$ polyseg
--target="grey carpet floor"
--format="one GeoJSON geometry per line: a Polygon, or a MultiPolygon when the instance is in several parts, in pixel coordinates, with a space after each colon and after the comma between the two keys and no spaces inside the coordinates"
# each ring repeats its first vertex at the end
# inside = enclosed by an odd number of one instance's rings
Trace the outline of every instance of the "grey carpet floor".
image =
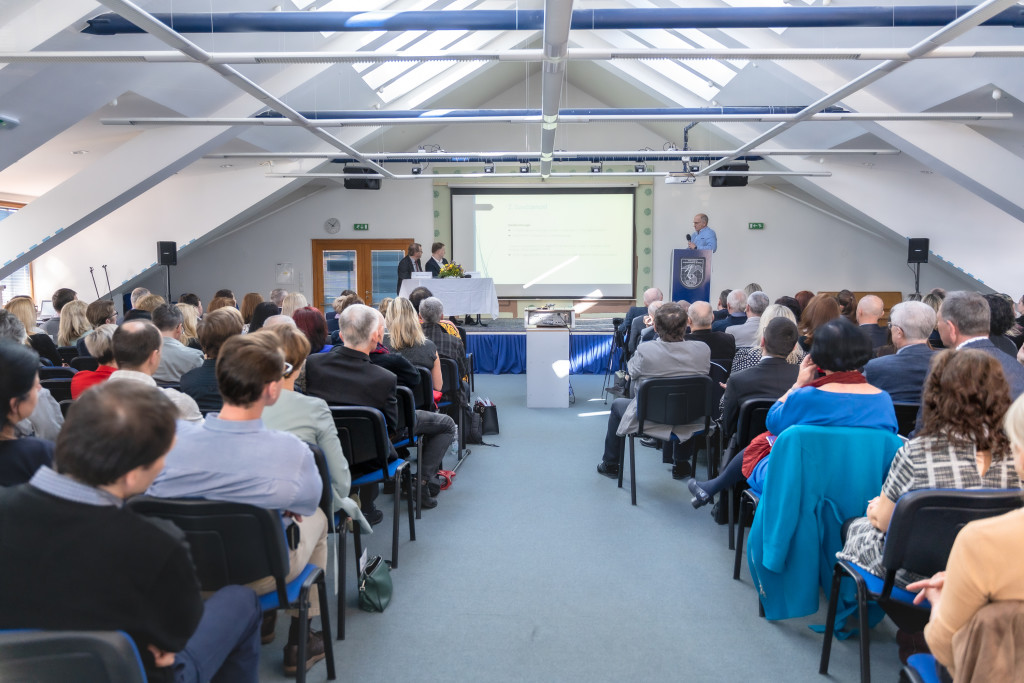
{"type": "MultiPolygon", "coordinates": [[[[501,434],[484,438],[499,447],[473,446],[451,489],[441,492],[437,509],[423,511],[415,542],[410,542],[403,512],[399,568],[393,572],[395,598],[383,615],[359,611],[351,568],[348,577],[347,640],[335,644],[339,681],[823,681],[817,671],[822,637],[807,626],[824,621],[825,602],[815,617],[770,623],[758,617],[756,597],[744,563],[741,582],[731,579],[733,552],[728,550],[725,527],[716,526],[706,510],[692,510],[684,481],[674,481],[656,451],[642,447],[638,454],[638,507],[629,505],[628,479],[620,491],[615,482],[597,474],[608,410],[600,398],[601,376],[573,376],[576,404],[565,410],[525,408],[525,376],[477,376],[476,395],[490,397],[499,407],[501,434]]],[[[876,681],[896,681],[899,669],[894,627],[886,620],[872,631],[872,675],[876,681]]],[[[830,680],[859,681],[857,637],[833,645],[830,680]]],[[[280,619],[275,644],[263,647],[261,680],[282,681],[281,653],[288,620],[280,619]]],[[[390,554],[390,496],[381,496],[378,503],[389,517],[368,540],[371,553],[390,554]]],[[[326,680],[325,664],[319,663],[308,673],[311,681],[326,680]]]]}

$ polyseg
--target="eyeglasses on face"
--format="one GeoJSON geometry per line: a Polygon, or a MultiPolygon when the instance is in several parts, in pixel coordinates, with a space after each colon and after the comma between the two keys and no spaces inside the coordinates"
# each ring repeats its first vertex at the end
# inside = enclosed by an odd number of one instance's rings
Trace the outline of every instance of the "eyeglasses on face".
{"type": "Polygon", "coordinates": [[[287,362],[284,362],[284,366],[283,377],[288,377],[292,374],[293,370],[293,365],[287,362]]]}

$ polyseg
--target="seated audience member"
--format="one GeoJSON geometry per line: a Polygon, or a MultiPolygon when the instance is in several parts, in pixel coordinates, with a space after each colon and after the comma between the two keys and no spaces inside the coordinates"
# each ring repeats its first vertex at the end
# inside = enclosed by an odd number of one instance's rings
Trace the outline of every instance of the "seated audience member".
{"type": "MultiPolygon", "coordinates": [[[[923,297],[921,301],[932,308],[937,315],[945,296],[944,290],[934,289],[923,297]]],[[[929,345],[934,349],[940,349],[945,348],[938,330],[938,323],[936,323],[936,327],[932,332],[928,339],[929,345]]]]}
{"type": "Polygon", "coordinates": [[[990,320],[989,339],[997,348],[1010,355],[1015,357],[1018,349],[1012,338],[1006,335],[1014,326],[1013,304],[1000,294],[985,294],[984,297],[989,304],[990,314],[990,320]]]}
{"type": "Polygon", "coordinates": [[[38,375],[39,359],[37,354],[25,345],[6,340],[0,342],[0,400],[3,406],[3,420],[0,429],[0,488],[27,482],[41,465],[52,465],[54,448],[53,443],[34,437],[22,437],[17,428],[18,423],[29,418],[36,408],[41,387],[38,375]]]}
{"type": "Polygon", "coordinates": [[[305,335],[296,328],[285,326],[277,326],[259,333],[273,335],[291,369],[285,373],[279,398],[274,404],[265,408],[262,417],[265,428],[291,433],[304,442],[315,445],[323,452],[330,475],[333,495],[332,502],[333,509],[343,509],[349,516],[363,521],[365,531],[372,530],[358,511],[358,507],[349,496],[351,481],[348,463],[343,452],[331,412],[326,402],[319,398],[304,395],[295,391],[295,380],[303,368],[309,355],[309,342],[305,335]]]}
{"type": "MultiPolygon", "coordinates": [[[[468,367],[466,351],[462,341],[456,330],[456,335],[451,335],[442,323],[447,322],[444,318],[443,303],[435,297],[427,297],[420,302],[419,317],[422,322],[421,329],[426,339],[434,343],[439,357],[455,360],[458,366],[459,377],[468,382],[468,367]]],[[[468,386],[464,390],[465,396],[468,400],[468,386]]]]}
{"type": "Polygon", "coordinates": [[[297,310],[291,315],[297,327],[306,337],[310,344],[311,352],[317,354],[329,351],[333,346],[328,339],[327,324],[323,313],[315,308],[306,306],[297,310]]]}
{"type": "MultiPolygon", "coordinates": [[[[99,299],[89,304],[86,310],[86,317],[90,325],[90,330],[94,330],[105,324],[116,324],[117,320],[117,313],[113,302],[108,299],[99,299]]],[[[86,338],[91,335],[91,331],[76,342],[78,356],[83,357],[87,357],[91,355],[85,342],[86,338]]]]}
{"type": "MultiPolygon", "coordinates": [[[[924,631],[928,647],[937,661],[947,668],[956,680],[954,637],[964,629],[978,611],[989,603],[1007,601],[1024,601],[1024,566],[1019,557],[1020,538],[1024,532],[1024,507],[1000,516],[969,522],[957,535],[948,559],[946,569],[930,578],[907,585],[909,591],[920,591],[915,599],[916,604],[926,600],[931,604],[931,617],[924,631]]],[[[1006,414],[1003,425],[1009,440],[1016,472],[1024,471],[1024,399],[1016,399],[1006,414]]]]}
{"type": "MultiPolygon", "coordinates": [[[[777,318],[781,318],[796,322],[791,310],[781,304],[772,304],[765,309],[760,318],[758,328],[755,334],[753,346],[738,348],[732,362],[730,372],[734,374],[741,371],[757,365],[761,360],[763,347],[762,343],[765,330],[768,323],[777,318]]],[[[804,354],[797,344],[785,357],[790,364],[799,365],[804,354]]]]}
{"type": "MultiPolygon", "coordinates": [[[[665,302],[659,301],[654,301],[648,307],[648,312],[646,316],[634,318],[633,324],[628,338],[627,347],[630,356],[636,351],[636,348],[640,343],[653,340],[658,338],[653,323],[654,316],[657,310],[665,302]]],[[[693,320],[689,316],[689,309],[687,309],[692,330],[693,320]]],[[[712,351],[712,357],[714,357],[714,351],[712,351]]],[[[732,338],[728,339],[733,342],[732,338]]]]}
{"type": "Polygon", "coordinates": [[[794,314],[794,320],[799,324],[800,315],[802,310],[802,306],[796,298],[787,296],[777,298],[773,303],[785,306],[787,308],[794,314]]]}
{"type": "Polygon", "coordinates": [[[761,316],[770,304],[770,298],[762,291],[753,291],[747,297],[745,311],[746,319],[740,324],[727,327],[724,332],[735,337],[737,348],[757,346],[757,333],[760,323],[761,316]]]}
{"type": "Polygon", "coordinates": [[[63,366],[63,360],[52,338],[36,325],[36,309],[31,299],[27,297],[14,297],[4,306],[5,310],[12,314],[21,322],[27,335],[28,344],[44,359],[54,366],[63,366]]]}
{"type": "Polygon", "coordinates": [[[75,405],[56,448],[56,470],[42,466],[27,484],[0,491],[0,576],[17,589],[0,592],[0,629],[123,630],[134,640],[150,681],[256,680],[259,670],[259,629],[261,609],[255,592],[233,585],[215,592],[204,604],[188,547],[181,530],[166,521],[142,518],[123,505],[125,499],[143,492],[160,471],[175,437],[173,406],[155,389],[131,383],[109,383],[86,392],[75,405]]]}
{"type": "Polygon", "coordinates": [[[219,411],[223,404],[217,381],[215,366],[220,349],[229,338],[241,334],[242,327],[235,316],[231,315],[226,308],[206,314],[199,325],[199,338],[203,347],[204,359],[200,366],[185,373],[180,380],[180,391],[194,399],[202,414],[219,411]]]}
{"type": "MultiPolygon", "coordinates": [[[[746,400],[757,398],[778,398],[794,383],[799,372],[799,367],[786,361],[797,342],[798,334],[795,322],[784,316],[777,316],[767,322],[759,342],[763,357],[753,366],[731,374],[726,385],[721,421],[723,434],[731,435],[730,447],[734,449],[740,445],[735,443],[740,407],[746,400]]],[[[741,466],[743,460],[742,453],[737,453],[717,478],[702,483],[692,478],[687,484],[692,497],[691,503],[696,509],[707,504],[714,495],[742,481],[743,477],[741,466]]]]}
{"type": "Polygon", "coordinates": [[[947,294],[940,307],[937,319],[937,325],[944,347],[960,349],[969,348],[983,351],[995,357],[1002,367],[1011,390],[1011,399],[1016,399],[1024,390],[1024,368],[1013,355],[1005,353],[995,346],[989,338],[990,328],[990,315],[988,303],[982,295],[976,292],[954,291],[947,294]]]}
{"type": "Polygon", "coordinates": [[[868,337],[872,344],[873,350],[888,344],[886,329],[877,324],[884,312],[884,303],[880,297],[868,294],[861,298],[857,305],[856,312],[856,321],[860,328],[868,337]]]}
{"type": "Polygon", "coordinates": [[[727,302],[728,316],[721,320],[716,321],[712,326],[713,331],[724,331],[731,326],[742,325],[746,320],[746,294],[741,290],[732,290],[727,298],[727,302]]]}
{"type": "Polygon", "coordinates": [[[181,336],[179,340],[183,345],[191,349],[201,351],[201,346],[198,340],[198,330],[197,330],[199,319],[197,309],[191,304],[175,304],[175,308],[182,314],[182,329],[181,336]]]}
{"type": "Polygon", "coordinates": [[[758,283],[752,282],[747,284],[743,290],[748,297],[753,293],[759,291],[763,291],[763,287],[758,283]]]}
{"type": "Polygon", "coordinates": [[[207,313],[224,308],[234,308],[235,303],[233,298],[223,297],[214,297],[207,306],[207,313]]]}
{"type": "MultiPolygon", "coordinates": [[[[410,292],[409,299],[417,313],[420,313],[420,305],[422,301],[433,296],[432,292],[428,288],[420,286],[410,292]]],[[[437,323],[450,335],[461,338],[461,336],[455,324],[451,321],[442,317],[437,323]]]]}
{"type": "Polygon", "coordinates": [[[685,337],[686,340],[703,342],[709,346],[712,360],[723,359],[732,359],[735,354],[736,344],[736,337],[722,332],[715,332],[711,330],[713,322],[713,316],[710,303],[701,301],[696,301],[688,308],[689,332],[685,337]]]}
{"type": "MultiPolygon", "coordinates": [[[[327,518],[318,507],[322,486],[312,451],[294,435],[266,429],[261,418],[264,409],[280,397],[283,375],[289,370],[274,334],[265,333],[233,336],[221,346],[216,366],[217,378],[224,401],[223,409],[198,426],[179,424],[176,443],[167,456],[164,469],[147,490],[150,495],[168,498],[188,497],[242,503],[281,511],[282,523],[298,525],[298,545],[289,551],[288,581],[299,575],[309,562],[325,570],[327,557],[327,518]]],[[[297,660],[299,627],[298,612],[294,610],[284,657],[286,674],[294,674],[300,664],[297,660]]],[[[325,656],[322,633],[310,631],[304,667],[308,668],[325,656]]],[[[273,590],[275,583],[271,576],[249,585],[260,594],[273,590]]],[[[311,594],[310,616],[319,615],[319,603],[315,587],[311,594]]]]}
{"type": "Polygon", "coordinates": [[[88,306],[85,302],[76,299],[63,307],[57,338],[58,347],[73,346],[92,329],[86,314],[88,306]]]}
{"type": "Polygon", "coordinates": [[[70,390],[72,399],[76,399],[88,388],[106,381],[117,368],[113,355],[112,339],[118,325],[109,323],[101,325],[86,336],[84,340],[90,355],[96,359],[99,364],[96,371],[80,370],[72,378],[70,390]]]}
{"type": "Polygon", "coordinates": [[[280,307],[273,302],[264,302],[257,305],[254,309],[253,315],[249,324],[248,332],[255,332],[262,328],[268,318],[275,315],[279,315],[280,307]]]}
{"type": "Polygon", "coordinates": [[[197,310],[197,316],[201,319],[204,313],[202,301],[200,299],[195,293],[187,293],[180,295],[178,303],[193,305],[197,310]]]}
{"type": "Polygon", "coordinates": [[[237,301],[232,289],[223,288],[225,289],[220,289],[214,294],[214,298],[222,298],[230,300],[230,305],[233,307],[237,307],[237,301]]]}
{"type": "MultiPolygon", "coordinates": [[[[860,371],[871,357],[870,343],[858,327],[842,317],[826,323],[814,331],[814,342],[809,353],[802,361],[797,380],[769,411],[766,422],[768,432],[777,435],[790,426],[806,425],[874,428],[896,433],[898,427],[891,399],[887,393],[868,383],[860,371]]],[[[759,493],[763,488],[767,459],[767,455],[756,462],[748,460],[742,464],[752,489],[759,493]]]]}
{"type": "Polygon", "coordinates": [[[287,295],[282,303],[281,311],[281,315],[292,316],[296,310],[303,308],[308,306],[308,302],[305,296],[299,292],[292,292],[287,295]]]}
{"type": "MultiPolygon", "coordinates": [[[[110,375],[108,382],[117,381],[130,381],[156,387],[157,383],[153,376],[160,363],[162,352],[162,338],[158,329],[150,321],[134,320],[123,324],[113,333],[112,342],[114,359],[118,369],[110,375]]],[[[171,388],[162,388],[163,392],[177,408],[179,419],[194,422],[202,422],[202,416],[194,400],[189,396],[171,388]]]]}
{"type": "MultiPolygon", "coordinates": [[[[378,303],[377,308],[381,315],[387,318],[388,310],[390,306],[394,299],[390,297],[386,297],[378,303]]],[[[418,309],[413,308],[417,311],[418,314],[418,309]]]]}
{"type": "MultiPolygon", "coordinates": [[[[673,377],[707,374],[710,369],[710,350],[706,344],[685,340],[684,336],[687,324],[687,315],[677,303],[665,303],[657,311],[654,318],[654,326],[659,336],[658,340],[641,344],[627,365],[633,392],[643,379],[659,377],[673,377]]],[[[607,426],[602,462],[597,466],[598,473],[610,477],[618,477],[619,460],[624,448],[624,437],[636,430],[638,426],[636,398],[621,398],[613,400],[607,426]]],[[[675,434],[683,443],[702,426],[703,421],[700,425],[665,425],[645,424],[646,433],[665,442],[664,457],[672,448],[671,436],[675,434]]],[[[681,478],[688,474],[689,467],[688,456],[681,447],[673,450],[673,478],[681,478]]]]}
{"type": "Polygon", "coordinates": [[[856,312],[857,300],[855,295],[848,289],[843,289],[836,294],[835,299],[840,308],[840,314],[851,322],[857,325],[856,312]]]}
{"type": "Polygon", "coordinates": [[[162,304],[152,311],[153,323],[163,337],[160,364],[152,376],[156,381],[166,383],[178,383],[183,374],[202,365],[203,357],[202,352],[187,347],[180,341],[183,328],[183,314],[174,304],[162,304]]]}
{"type": "Polygon", "coordinates": [[[142,320],[151,321],[152,317],[151,313],[149,311],[136,308],[132,308],[126,312],[123,318],[123,322],[134,320],[142,320]]]}
{"type": "Polygon", "coordinates": [[[268,297],[269,302],[274,304],[277,308],[277,312],[280,313],[284,298],[288,295],[288,291],[282,288],[275,288],[270,293],[268,297]]]}
{"type": "Polygon", "coordinates": [[[801,314],[798,318],[798,328],[803,310],[807,308],[808,303],[815,297],[814,293],[807,290],[802,290],[794,294],[793,298],[796,300],[800,307],[801,314]]]}
{"type": "Polygon", "coordinates": [[[865,367],[864,372],[868,382],[889,393],[894,402],[920,403],[922,390],[934,351],[927,345],[927,339],[934,328],[936,315],[931,307],[921,302],[907,301],[895,305],[890,312],[890,329],[896,353],[872,359],[865,367]]]}
{"type": "Polygon", "coordinates": [[[56,315],[44,322],[41,329],[55,341],[58,338],[61,312],[66,304],[77,299],[77,294],[74,290],[67,288],[60,288],[55,291],[51,298],[51,304],[55,311],[56,315]]]}
{"type": "Polygon", "coordinates": [[[240,309],[243,320],[243,333],[247,333],[252,320],[253,315],[257,306],[264,301],[261,294],[254,292],[250,292],[244,295],[240,309]]]}
{"type": "MultiPolygon", "coordinates": [[[[16,424],[16,428],[19,435],[33,435],[51,442],[55,442],[63,423],[63,416],[59,405],[47,389],[43,388],[38,391],[38,397],[35,408],[27,418],[23,419],[16,424]]],[[[18,318],[6,310],[0,310],[0,342],[11,342],[31,349],[24,327],[18,318]]],[[[36,354],[37,368],[40,363],[36,354]]]]}
{"type": "Polygon", "coordinates": [[[146,288],[142,287],[138,287],[133,289],[130,295],[130,302],[132,309],[136,308],[139,301],[150,294],[150,291],[146,288]]]}
{"type": "Polygon", "coordinates": [[[143,296],[133,305],[133,309],[149,312],[151,314],[157,307],[166,303],[165,299],[159,295],[150,293],[143,296]]]}
{"type": "MultiPolygon", "coordinates": [[[[371,363],[370,355],[384,336],[384,322],[378,311],[362,304],[352,304],[342,312],[339,322],[344,345],[335,346],[330,352],[310,356],[306,368],[306,393],[324,400],[330,405],[366,406],[376,408],[384,414],[390,431],[394,430],[398,420],[397,381],[395,374],[371,363]]],[[[359,487],[359,496],[364,516],[374,525],[383,519],[383,513],[376,509],[373,502],[379,493],[379,484],[370,484],[359,487]]],[[[356,478],[378,469],[374,462],[352,468],[352,477],[356,478]]]]}
{"type": "Polygon", "coordinates": [[[622,322],[618,328],[623,337],[624,342],[628,343],[633,321],[636,317],[642,317],[648,314],[648,308],[653,301],[662,301],[664,296],[661,290],[657,288],[650,288],[645,290],[642,296],[643,306],[631,306],[628,310],[622,322]]]}
{"type": "Polygon", "coordinates": [[[727,300],[729,293],[733,290],[729,289],[724,289],[720,294],[714,314],[714,320],[716,321],[725,319],[729,314],[727,300]]]}
{"type": "MultiPolygon", "coordinates": [[[[937,354],[924,388],[922,401],[923,425],[913,438],[896,453],[879,496],[869,501],[865,517],[855,519],[849,526],[844,547],[838,557],[855,562],[877,576],[883,576],[882,554],[885,537],[895,505],[902,495],[918,489],[996,489],[1019,488],[1020,482],[1013,466],[1009,444],[1000,424],[1010,404],[1009,389],[1000,366],[991,356],[976,350],[953,351],[947,350],[937,354]]],[[[900,571],[897,581],[900,586],[923,577],[900,571]]]]}
{"type": "Polygon", "coordinates": [[[297,328],[297,326],[293,317],[281,314],[277,314],[267,318],[262,328],[262,329],[271,328],[279,326],[285,326],[297,328]]]}
{"type": "Polygon", "coordinates": [[[809,301],[802,311],[799,326],[801,337],[799,343],[802,349],[806,352],[812,347],[815,330],[828,322],[841,316],[840,306],[834,297],[827,294],[817,294],[809,301]]]}

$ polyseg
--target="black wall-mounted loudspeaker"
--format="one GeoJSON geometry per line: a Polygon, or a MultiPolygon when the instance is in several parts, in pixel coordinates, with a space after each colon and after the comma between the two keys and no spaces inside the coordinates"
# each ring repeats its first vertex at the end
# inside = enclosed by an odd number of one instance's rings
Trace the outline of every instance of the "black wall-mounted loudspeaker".
{"type": "Polygon", "coordinates": [[[160,266],[172,266],[177,265],[177,253],[176,242],[170,241],[157,241],[158,258],[157,261],[160,266]]]}
{"type": "MultiPolygon", "coordinates": [[[[345,178],[343,182],[345,189],[381,190],[381,178],[372,178],[368,179],[354,177],[356,178],[345,178]]],[[[367,168],[346,165],[342,172],[349,174],[377,174],[375,170],[367,168]]]]}
{"type": "MultiPolygon", "coordinates": [[[[711,187],[733,187],[746,186],[748,182],[748,176],[717,176],[711,175],[710,182],[711,187]]],[[[745,163],[741,164],[731,164],[722,166],[717,170],[726,171],[749,171],[749,165],[745,163]]]]}
{"type": "Polygon", "coordinates": [[[928,263],[929,251],[929,238],[910,238],[908,241],[908,264],[921,263],[928,263]]]}

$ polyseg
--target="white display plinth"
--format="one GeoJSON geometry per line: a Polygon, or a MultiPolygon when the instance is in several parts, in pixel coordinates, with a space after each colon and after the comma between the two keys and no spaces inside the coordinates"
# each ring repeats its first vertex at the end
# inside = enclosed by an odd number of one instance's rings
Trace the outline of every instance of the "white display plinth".
{"type": "Polygon", "coordinates": [[[569,377],[570,373],[569,350],[569,333],[568,329],[548,328],[526,330],[527,352],[527,408],[567,408],[569,404],[569,377]]]}

